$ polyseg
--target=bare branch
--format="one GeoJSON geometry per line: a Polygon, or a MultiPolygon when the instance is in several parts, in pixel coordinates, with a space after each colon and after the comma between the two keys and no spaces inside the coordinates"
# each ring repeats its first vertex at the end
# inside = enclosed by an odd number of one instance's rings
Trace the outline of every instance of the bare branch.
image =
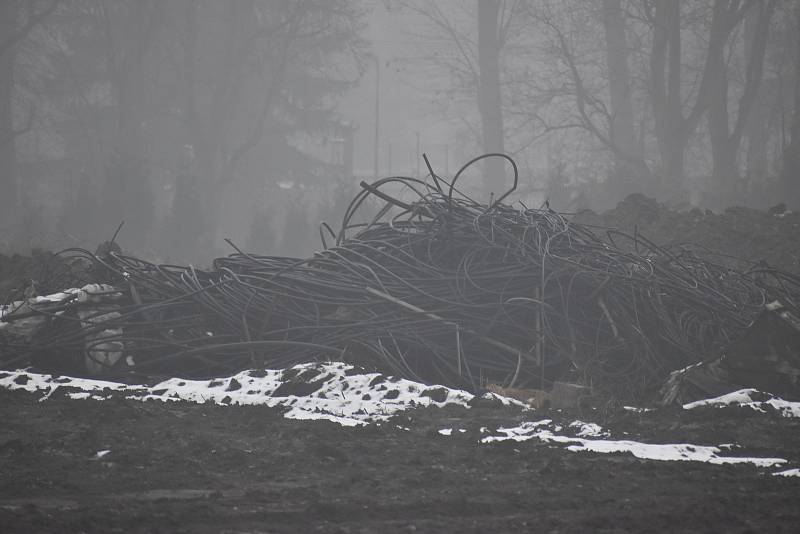
{"type": "Polygon", "coordinates": [[[460,55],[466,69],[477,84],[479,76],[477,65],[477,60],[465,39],[458,31],[448,17],[444,14],[436,3],[425,4],[425,7],[421,7],[412,2],[405,3],[407,8],[424,17],[436,27],[445,32],[449,38],[455,45],[460,55]]]}
{"type": "MultiPolygon", "coordinates": [[[[16,45],[21,40],[25,38],[37,25],[43,21],[53,13],[61,0],[52,0],[45,9],[38,13],[30,15],[25,25],[0,44],[0,55],[3,55],[16,45]]],[[[1,0],[5,2],[10,0],[1,0]]]]}
{"type": "Polygon", "coordinates": [[[616,149],[610,137],[602,132],[599,127],[595,124],[587,110],[587,102],[591,102],[592,98],[586,90],[575,59],[566,38],[560,28],[550,20],[544,21],[553,31],[558,39],[561,53],[569,69],[575,89],[575,95],[577,110],[585,128],[591,133],[604,145],[616,153],[616,149]]]}

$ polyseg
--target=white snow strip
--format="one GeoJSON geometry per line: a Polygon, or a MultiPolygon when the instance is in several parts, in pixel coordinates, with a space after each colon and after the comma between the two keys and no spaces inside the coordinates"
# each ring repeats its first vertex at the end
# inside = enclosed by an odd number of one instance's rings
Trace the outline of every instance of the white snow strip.
{"type": "Polygon", "coordinates": [[[791,477],[800,477],[800,468],[792,468],[794,469],[790,469],[773,473],[774,476],[791,477]]]}
{"type": "Polygon", "coordinates": [[[520,407],[527,410],[532,408],[526,403],[513,398],[502,395],[492,392],[485,392],[481,397],[482,399],[493,400],[499,401],[503,406],[515,406],[520,407]]]}
{"type": "Polygon", "coordinates": [[[27,301],[34,304],[41,303],[56,303],[61,302],[70,297],[74,297],[77,302],[98,302],[110,299],[118,298],[122,296],[121,292],[114,289],[114,287],[106,284],[88,284],[80,288],[71,288],[55,293],[47,295],[34,297],[27,301]]]}
{"type": "Polygon", "coordinates": [[[104,457],[110,453],[112,451],[110,450],[99,450],[101,451],[97,451],[94,457],[94,458],[99,459],[104,457]]]}
{"type": "Polygon", "coordinates": [[[535,432],[537,428],[552,424],[552,419],[545,419],[534,422],[525,422],[517,427],[503,428],[498,428],[497,432],[505,435],[501,436],[488,436],[481,439],[481,443],[490,443],[510,440],[519,441],[525,441],[537,437],[535,432]]]}
{"type": "Polygon", "coordinates": [[[578,428],[577,436],[582,437],[591,437],[608,436],[609,434],[602,429],[602,427],[594,423],[586,423],[577,419],[569,424],[569,428],[578,428]]]}
{"type": "MultiPolygon", "coordinates": [[[[453,434],[454,429],[452,428],[442,428],[437,431],[439,435],[448,436],[452,436],[453,434]]],[[[468,431],[465,429],[457,429],[457,432],[461,433],[465,433],[468,431]]]]}
{"type": "MultiPolygon", "coordinates": [[[[37,305],[80,303],[107,303],[115,301],[122,297],[122,292],[115,290],[112,286],[104,284],[88,284],[80,288],[71,288],[52,294],[34,297],[24,300],[16,301],[0,306],[0,329],[6,328],[22,335],[28,335],[43,322],[45,316],[37,315],[19,320],[13,323],[4,321],[5,316],[12,316],[16,312],[22,314],[37,309],[37,305]]],[[[55,313],[61,315],[63,309],[55,313]]]]}
{"type": "Polygon", "coordinates": [[[78,399],[101,399],[113,392],[121,392],[132,400],[186,401],[200,403],[211,402],[223,405],[261,405],[287,408],[284,416],[291,419],[325,419],[347,426],[351,426],[386,420],[399,412],[413,407],[459,405],[466,407],[473,396],[465,391],[436,386],[432,387],[408,380],[389,377],[376,373],[358,373],[353,366],[342,363],[309,363],[284,370],[244,371],[230,377],[208,380],[192,380],[172,378],[150,387],[117,383],[107,381],[41,374],[24,371],[0,372],[0,387],[13,390],[20,389],[32,392],[45,391],[49,397],[58,388],[70,388],[66,395],[78,399]]]}
{"type": "MultiPolygon", "coordinates": [[[[89,392],[72,392],[67,394],[67,396],[72,399],[77,400],[89,399],[99,401],[105,400],[107,398],[100,395],[94,395],[89,392]]],[[[55,391],[54,387],[50,394],[55,391]]]]}
{"type": "Polygon", "coordinates": [[[337,421],[347,426],[386,419],[410,407],[453,404],[465,406],[474,397],[467,392],[440,387],[429,387],[413,381],[386,377],[377,373],[353,373],[353,366],[341,363],[301,364],[288,370],[268,370],[262,373],[246,371],[229,378],[207,381],[192,381],[173,378],[152,387],[144,399],[181,400],[236,405],[258,404],[290,407],[284,417],[296,419],[316,418],[308,414],[327,414],[324,418],[337,421]],[[280,386],[285,386],[286,394],[278,390],[280,386]],[[433,400],[430,395],[444,400],[438,402],[433,400]]]}
{"type": "Polygon", "coordinates": [[[491,443],[511,440],[519,442],[534,439],[549,442],[567,444],[567,450],[575,452],[582,451],[605,453],[628,452],[638,458],[665,461],[693,461],[714,464],[732,464],[749,463],[762,468],[786,463],[786,459],[778,458],[731,457],[717,455],[722,451],[717,447],[702,446],[689,444],[648,444],[627,440],[616,441],[610,440],[596,440],[570,437],[556,434],[546,428],[551,425],[550,419],[534,422],[527,422],[512,428],[498,428],[496,432],[501,435],[488,436],[481,439],[481,443],[491,443]]]}
{"type": "Polygon", "coordinates": [[[682,405],[684,409],[691,409],[702,406],[726,406],[732,404],[740,404],[752,402],[751,394],[756,392],[758,390],[752,389],[743,389],[726,394],[718,397],[700,400],[682,405]]]}
{"type": "Polygon", "coordinates": [[[704,406],[722,407],[734,405],[745,407],[761,412],[767,412],[767,406],[778,412],[784,417],[800,417],[800,402],[787,401],[769,394],[753,389],[742,389],[718,397],[691,402],[683,405],[684,409],[689,410],[704,406]],[[754,395],[762,398],[769,397],[767,401],[760,401],[754,400],[754,395]]]}
{"type": "Polygon", "coordinates": [[[18,371],[0,371],[0,387],[12,390],[23,390],[31,392],[42,391],[48,391],[60,387],[66,387],[78,389],[87,392],[95,392],[107,389],[114,391],[143,391],[146,386],[134,386],[121,383],[92,379],[88,379],[64,376],[57,376],[35,373],[22,370],[18,371]]]}
{"type": "Polygon", "coordinates": [[[649,408],[630,406],[623,406],[624,410],[633,412],[638,413],[642,413],[654,411],[654,409],[653,408],[649,408]]]}

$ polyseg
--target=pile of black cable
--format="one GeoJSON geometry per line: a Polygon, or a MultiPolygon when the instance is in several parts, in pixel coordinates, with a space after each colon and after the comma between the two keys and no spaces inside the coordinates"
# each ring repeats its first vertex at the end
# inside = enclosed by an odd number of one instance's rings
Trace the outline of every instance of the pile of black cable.
{"type": "Polygon", "coordinates": [[[668,372],[718,354],[769,301],[778,298],[796,308],[800,279],[788,273],[766,268],[743,273],[703,260],[686,250],[664,250],[641,236],[580,225],[549,209],[515,208],[503,202],[517,185],[517,167],[508,157],[489,153],[468,163],[449,181],[432,173],[428,180],[394,177],[363,184],[336,231],[324,224],[324,250],[307,259],[261,256],[242,252],[215,260],[211,270],[201,271],[190,267],[157,265],[112,252],[102,265],[116,273],[117,285],[129,297],[119,308],[119,316],[106,324],[85,326],[69,335],[40,336],[39,349],[73,344],[78,351],[87,330],[120,327],[128,365],[138,372],[203,376],[255,367],[279,368],[314,360],[344,360],[409,378],[477,390],[489,383],[520,387],[546,388],[557,379],[585,384],[618,397],[640,397],[656,389],[668,372]],[[507,157],[514,170],[514,187],[487,206],[459,192],[456,182],[467,167],[485,157],[507,157]],[[377,213],[368,222],[353,222],[367,204],[377,213]]]}

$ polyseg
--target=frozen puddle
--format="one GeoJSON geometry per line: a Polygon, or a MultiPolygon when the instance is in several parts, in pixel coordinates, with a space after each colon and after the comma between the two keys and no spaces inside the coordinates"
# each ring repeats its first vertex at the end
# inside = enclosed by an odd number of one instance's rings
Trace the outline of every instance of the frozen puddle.
{"type": "Polygon", "coordinates": [[[683,405],[683,408],[689,410],[705,406],[721,407],[730,406],[739,406],[746,407],[761,412],[775,411],[784,417],[800,417],[800,402],[795,402],[787,401],[769,394],[753,389],[743,389],[713,398],[701,400],[683,405]]]}
{"type": "Polygon", "coordinates": [[[388,377],[378,373],[364,373],[345,363],[309,363],[295,366],[285,370],[244,371],[231,377],[207,380],[169,379],[153,386],[129,385],[108,381],[41,374],[24,371],[0,372],[0,387],[45,393],[41,400],[45,400],[58,389],[66,390],[68,396],[74,399],[103,400],[115,393],[139,400],[186,401],[200,403],[211,402],[222,405],[260,405],[289,408],[284,417],[292,419],[325,419],[347,426],[355,426],[388,419],[400,411],[415,407],[455,405],[465,406],[474,397],[470,393],[441,386],[429,386],[408,380],[388,377]]]}
{"type": "MultiPolygon", "coordinates": [[[[548,418],[534,422],[526,422],[516,427],[498,428],[495,434],[482,438],[480,443],[492,443],[512,440],[519,442],[536,439],[546,442],[565,444],[567,450],[575,452],[586,451],[600,453],[629,453],[638,458],[665,461],[693,461],[714,464],[751,464],[761,467],[767,467],[784,464],[787,460],[780,458],[761,458],[720,456],[721,449],[717,447],[703,446],[688,444],[649,444],[626,440],[587,439],[580,437],[572,437],[556,434],[563,429],[548,418]]],[[[600,435],[601,430],[597,427],[598,432],[590,434],[581,430],[577,435],[600,435]]],[[[584,424],[576,421],[576,428],[584,424]]]]}

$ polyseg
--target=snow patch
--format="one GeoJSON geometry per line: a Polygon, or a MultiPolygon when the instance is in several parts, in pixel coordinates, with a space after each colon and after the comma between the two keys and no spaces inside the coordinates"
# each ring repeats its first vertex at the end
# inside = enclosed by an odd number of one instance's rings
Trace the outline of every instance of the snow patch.
{"type": "Polygon", "coordinates": [[[332,421],[345,426],[353,426],[386,420],[401,411],[415,407],[457,405],[467,407],[473,395],[464,391],[439,386],[431,387],[410,380],[388,377],[378,373],[359,373],[351,365],[333,362],[301,364],[285,370],[255,370],[244,371],[233,376],[208,380],[169,379],[150,387],[105,381],[18,371],[0,373],[0,387],[13,390],[19,389],[31,392],[44,391],[48,397],[59,388],[68,389],[67,394],[70,398],[101,400],[116,392],[135,400],[184,401],[202,403],[209,402],[222,405],[261,405],[286,408],[285,417],[292,419],[320,419],[332,421]]]}
{"type": "Polygon", "coordinates": [[[654,411],[654,409],[653,408],[649,408],[630,406],[623,406],[623,410],[630,411],[636,413],[644,413],[654,411]]]}
{"type": "Polygon", "coordinates": [[[110,298],[113,299],[120,298],[123,294],[110,285],[93,283],[94,284],[88,284],[80,288],[71,288],[55,293],[47,295],[34,297],[27,301],[33,304],[52,303],[59,303],[69,299],[80,303],[87,302],[104,302],[110,298]]]}
{"type": "Polygon", "coordinates": [[[767,393],[764,393],[754,389],[742,389],[718,397],[691,402],[683,405],[684,409],[689,410],[705,406],[722,407],[736,405],[749,408],[757,411],[766,413],[768,411],[767,407],[778,412],[782,417],[800,417],[800,402],[793,402],[784,400],[767,393]],[[759,401],[754,398],[767,398],[767,400],[759,401]]]}
{"type": "Polygon", "coordinates": [[[649,444],[626,440],[597,440],[559,435],[547,428],[553,426],[550,419],[523,423],[517,427],[496,429],[499,435],[488,436],[481,439],[481,443],[492,443],[512,440],[518,442],[536,439],[541,441],[568,445],[565,449],[575,452],[586,451],[600,453],[629,453],[638,458],[663,461],[691,461],[715,464],[752,464],[762,468],[786,463],[786,459],[778,458],[734,457],[720,456],[721,448],[688,444],[649,444]]]}
{"type": "Polygon", "coordinates": [[[502,395],[492,392],[486,392],[480,397],[483,399],[498,401],[504,406],[514,406],[522,408],[527,410],[531,409],[530,405],[526,403],[513,398],[502,395]]]}
{"type": "Polygon", "coordinates": [[[594,423],[586,423],[577,419],[569,424],[569,428],[577,429],[577,436],[582,437],[592,437],[607,436],[610,434],[604,431],[600,426],[594,423]]]}
{"type": "Polygon", "coordinates": [[[504,428],[498,428],[497,432],[504,435],[498,436],[488,436],[481,439],[481,443],[490,443],[511,440],[520,442],[532,439],[536,437],[536,430],[540,427],[549,425],[553,422],[550,418],[534,422],[525,422],[516,427],[504,428]]]}
{"type": "Polygon", "coordinates": [[[790,469],[773,473],[774,476],[791,477],[800,477],[800,468],[792,468],[794,469],[790,469]]]}

